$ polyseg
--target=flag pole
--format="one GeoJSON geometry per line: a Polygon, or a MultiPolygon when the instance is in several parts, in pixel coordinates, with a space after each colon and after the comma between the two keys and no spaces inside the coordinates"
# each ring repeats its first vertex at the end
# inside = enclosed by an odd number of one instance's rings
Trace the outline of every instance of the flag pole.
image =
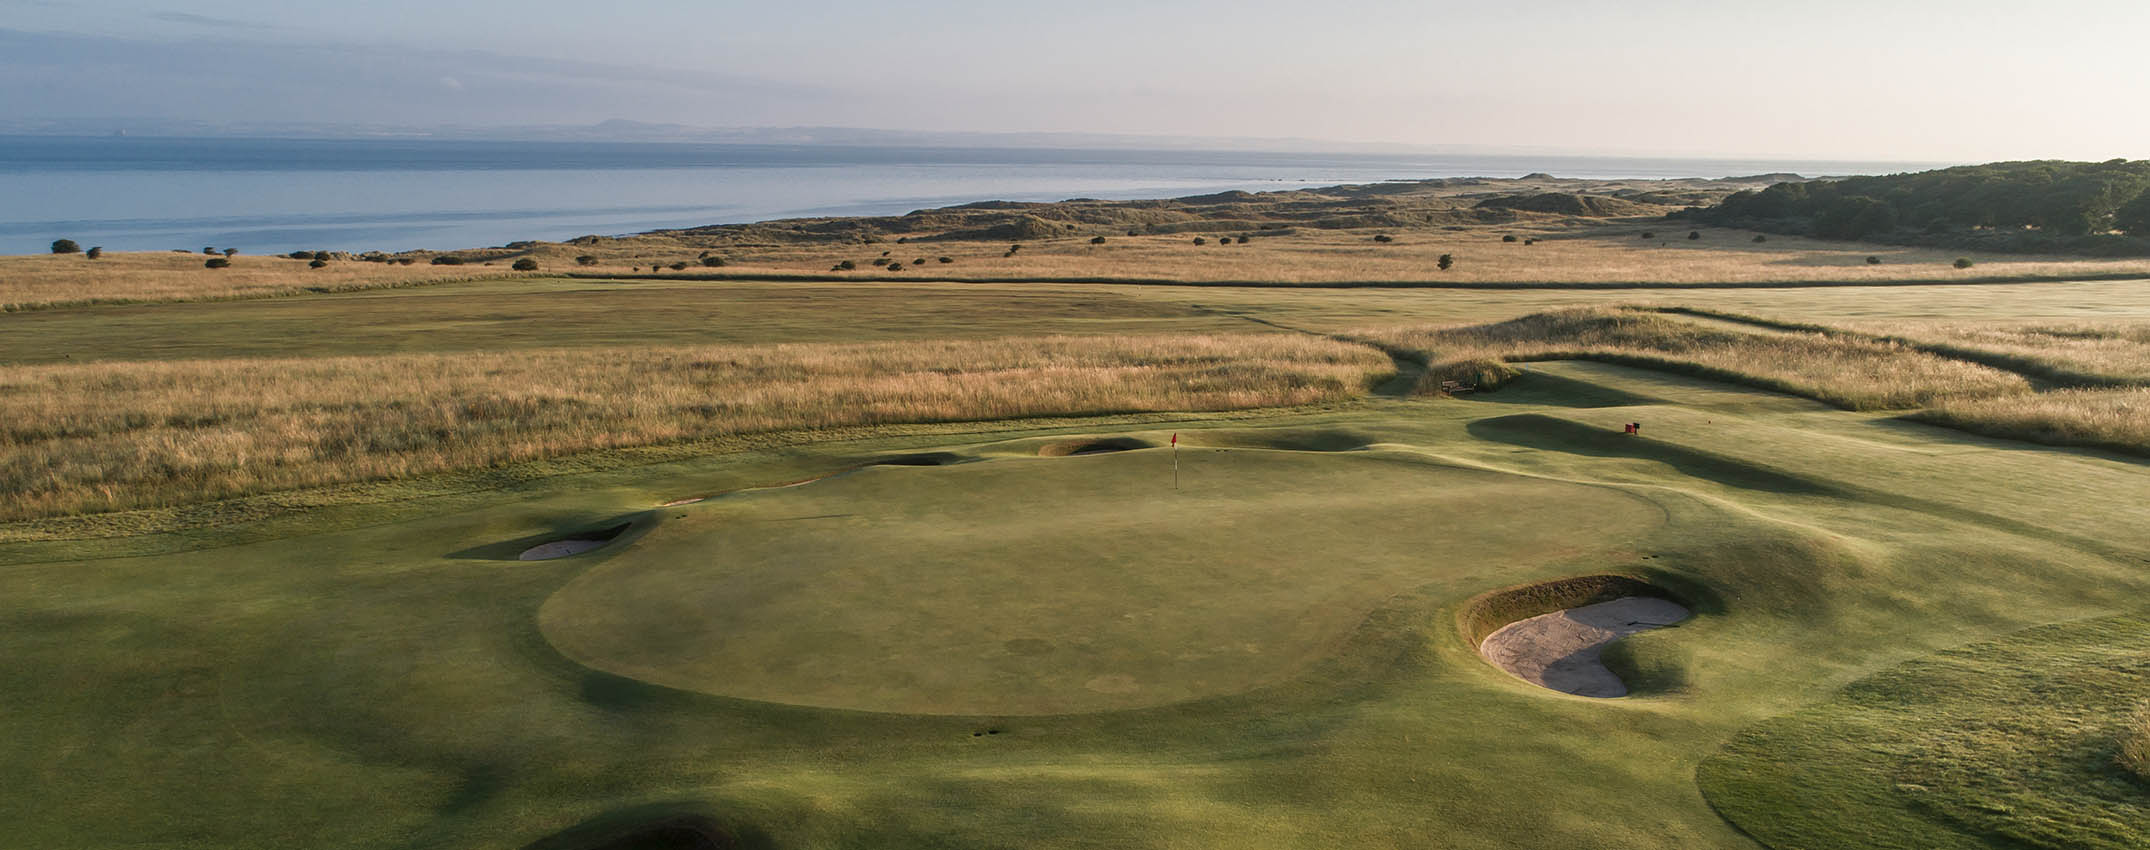
{"type": "Polygon", "coordinates": [[[1173,462],[1173,470],[1174,490],[1179,490],[1179,466],[1177,452],[1177,435],[1175,432],[1171,438],[1171,443],[1173,462]]]}

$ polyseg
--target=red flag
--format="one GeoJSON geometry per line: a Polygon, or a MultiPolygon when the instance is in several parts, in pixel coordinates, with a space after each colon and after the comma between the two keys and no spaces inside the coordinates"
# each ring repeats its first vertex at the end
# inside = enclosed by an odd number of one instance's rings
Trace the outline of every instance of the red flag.
{"type": "Polygon", "coordinates": [[[1177,440],[1177,436],[1176,432],[1171,435],[1171,445],[1176,447],[1177,440]]]}

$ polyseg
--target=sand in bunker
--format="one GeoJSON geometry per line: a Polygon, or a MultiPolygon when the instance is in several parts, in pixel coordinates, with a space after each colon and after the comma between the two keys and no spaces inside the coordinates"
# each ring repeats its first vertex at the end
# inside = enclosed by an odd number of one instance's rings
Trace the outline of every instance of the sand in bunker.
{"type": "Polygon", "coordinates": [[[1689,610],[1668,600],[1646,597],[1628,597],[1515,621],[1490,635],[1480,644],[1481,653],[1495,665],[1533,684],[1575,695],[1604,698],[1626,696],[1627,685],[1601,663],[1602,648],[1624,636],[1676,623],[1689,617],[1689,610]]]}
{"type": "Polygon", "coordinates": [[[608,544],[610,539],[567,539],[545,543],[529,548],[520,554],[519,559],[524,561],[547,560],[573,556],[600,548],[608,544]]]}

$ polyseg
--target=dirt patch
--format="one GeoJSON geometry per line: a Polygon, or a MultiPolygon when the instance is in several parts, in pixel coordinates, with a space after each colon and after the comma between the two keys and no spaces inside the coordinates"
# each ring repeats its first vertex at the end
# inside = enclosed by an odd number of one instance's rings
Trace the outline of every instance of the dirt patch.
{"type": "Polygon", "coordinates": [[[548,560],[569,557],[585,553],[607,545],[631,527],[631,522],[612,527],[538,544],[521,552],[517,559],[525,561],[548,560]]]}
{"type": "Polygon", "coordinates": [[[1155,447],[1154,443],[1142,439],[1127,437],[1085,438],[1051,443],[1039,448],[1038,455],[1044,457],[1064,457],[1110,453],[1155,447]]]}
{"type": "Polygon", "coordinates": [[[1687,618],[1690,611],[1677,603],[1659,597],[1631,596],[1531,617],[1507,625],[1492,633],[1480,645],[1480,653],[1495,665],[1535,685],[1575,695],[1600,698],[1624,697],[1629,687],[1600,661],[1604,647],[1627,635],[1671,625],[1687,618]]]}

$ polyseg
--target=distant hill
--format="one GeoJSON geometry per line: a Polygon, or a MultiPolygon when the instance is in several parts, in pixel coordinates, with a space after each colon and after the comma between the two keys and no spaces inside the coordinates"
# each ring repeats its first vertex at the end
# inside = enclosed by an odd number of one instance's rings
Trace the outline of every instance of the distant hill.
{"type": "Polygon", "coordinates": [[[1777,183],[1762,190],[1735,192],[1713,206],[1691,210],[1686,216],[1708,223],[1819,237],[2024,253],[2070,253],[2115,256],[2150,255],[2150,160],[2114,160],[2103,162],[2033,161],[2003,162],[1894,175],[1777,183]]]}

